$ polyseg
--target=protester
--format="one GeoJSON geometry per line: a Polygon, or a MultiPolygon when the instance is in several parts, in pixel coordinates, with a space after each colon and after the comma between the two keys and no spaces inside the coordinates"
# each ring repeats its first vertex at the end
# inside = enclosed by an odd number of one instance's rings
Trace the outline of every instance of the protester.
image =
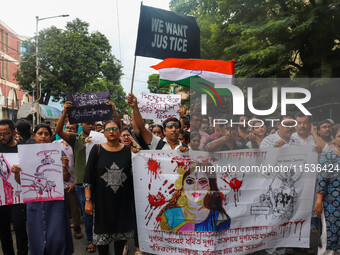
{"type": "Polygon", "coordinates": [[[247,145],[248,148],[258,148],[265,137],[267,132],[267,128],[266,127],[261,120],[256,119],[252,119],[251,124],[253,126],[251,129],[252,132],[248,134],[249,140],[246,145],[247,145]]]}
{"type": "Polygon", "coordinates": [[[299,144],[296,140],[291,138],[291,137],[295,130],[294,125],[295,127],[295,121],[292,113],[287,113],[287,115],[281,116],[279,125],[278,126],[278,131],[275,133],[264,138],[261,143],[260,145],[260,149],[266,148],[281,147],[287,146],[290,145],[299,145],[299,144]],[[281,124],[283,120],[284,124],[281,124]]]}
{"type": "MultiPolygon", "coordinates": [[[[56,200],[55,201],[35,202],[27,203],[27,215],[28,237],[30,253],[31,254],[68,255],[73,253],[73,244],[69,218],[69,209],[65,200],[56,200]]],[[[35,143],[50,143],[52,134],[51,128],[46,124],[40,124],[35,127],[33,136],[35,143]]],[[[70,178],[70,173],[68,167],[68,161],[67,157],[62,157],[63,179],[67,182],[70,178]]],[[[19,173],[22,169],[17,165],[13,165],[12,171],[16,176],[16,180],[20,181],[19,173]]]]}
{"type": "MultiPolygon", "coordinates": [[[[0,236],[3,254],[7,255],[15,255],[14,251],[11,230],[11,222],[14,228],[16,238],[17,250],[17,254],[20,255],[28,254],[28,245],[26,227],[26,206],[22,204],[6,205],[0,206],[0,236]]],[[[18,151],[17,147],[18,143],[14,138],[16,134],[14,123],[11,120],[5,119],[0,120],[0,153],[17,153],[18,151]]],[[[11,173],[7,173],[8,176],[11,173]]]]}
{"type": "Polygon", "coordinates": [[[202,116],[199,113],[195,112],[190,115],[190,131],[196,131],[200,133],[201,139],[200,145],[199,147],[200,149],[204,148],[204,147],[209,135],[203,131],[201,129],[202,116]]]}
{"type": "MultiPolygon", "coordinates": [[[[95,127],[95,121],[83,123],[82,122],[81,127],[84,130],[78,135],[75,133],[68,133],[63,130],[62,129],[65,119],[67,115],[67,108],[72,108],[72,103],[68,100],[64,105],[64,110],[58,122],[56,129],[56,133],[63,139],[72,147],[74,156],[75,180],[75,189],[80,205],[83,214],[85,227],[85,231],[87,239],[88,245],[86,251],[93,254],[96,250],[93,241],[92,229],[93,223],[93,216],[85,213],[85,196],[83,186],[83,177],[84,179],[86,161],[85,144],[91,140],[89,136],[90,131],[94,131],[95,127]]],[[[112,106],[114,116],[113,116],[117,123],[121,123],[119,116],[112,101],[109,100],[105,103],[112,106]]]]}
{"type": "Polygon", "coordinates": [[[32,139],[31,137],[32,133],[32,129],[30,124],[27,120],[23,119],[21,119],[16,122],[15,126],[17,133],[19,136],[19,142],[23,144],[25,144],[28,140],[32,139]]]}
{"type": "Polygon", "coordinates": [[[209,135],[210,131],[210,127],[209,122],[203,122],[203,120],[202,118],[201,129],[202,131],[209,135]]]}
{"type": "Polygon", "coordinates": [[[96,125],[95,131],[98,132],[102,132],[103,126],[101,122],[97,122],[96,125]]]}
{"type": "Polygon", "coordinates": [[[215,151],[236,150],[248,148],[243,144],[241,143],[236,141],[237,135],[237,128],[234,126],[229,125],[231,124],[226,124],[224,125],[217,125],[215,126],[219,126],[217,130],[221,129],[217,138],[215,139],[208,140],[204,148],[206,152],[207,151],[211,152],[215,151]]]}
{"type": "Polygon", "coordinates": [[[176,150],[185,151],[189,148],[183,146],[181,142],[178,139],[181,127],[180,121],[176,118],[170,118],[163,121],[163,126],[165,138],[163,139],[155,135],[149,130],[145,126],[144,121],[139,111],[136,97],[131,93],[130,93],[128,97],[128,104],[132,107],[133,113],[133,118],[140,133],[145,143],[149,145],[149,150],[176,150]]]}
{"type": "Polygon", "coordinates": [[[85,161],[86,157],[85,150],[85,138],[88,138],[91,130],[95,130],[94,122],[82,123],[80,127],[84,130],[78,135],[75,133],[68,133],[62,129],[65,119],[67,115],[67,108],[71,108],[72,103],[68,101],[64,105],[64,110],[58,122],[56,129],[56,133],[65,141],[72,147],[73,151],[74,158],[75,186],[75,191],[77,195],[83,215],[84,219],[85,229],[88,245],[86,249],[87,252],[94,253],[95,251],[95,247],[93,243],[92,229],[93,221],[92,215],[85,214],[85,197],[82,185],[85,171],[85,167],[86,163],[85,161]]]}
{"type": "Polygon", "coordinates": [[[340,125],[334,127],[332,135],[335,145],[333,149],[329,150],[320,158],[319,162],[322,168],[325,167],[329,171],[324,171],[319,174],[317,184],[317,198],[314,209],[315,213],[320,217],[321,215],[322,225],[322,232],[321,239],[322,247],[318,249],[318,254],[340,254],[340,237],[339,233],[340,229],[340,217],[339,219],[340,203],[339,189],[340,177],[339,172],[332,170],[340,168],[340,125]]]}
{"type": "MultiPolygon", "coordinates": [[[[296,140],[291,138],[291,137],[295,130],[294,126],[295,124],[294,118],[292,113],[288,113],[285,115],[281,116],[279,125],[278,126],[278,131],[275,133],[264,138],[261,143],[260,145],[260,149],[265,149],[277,147],[284,147],[289,145],[293,145],[298,146],[300,145],[296,140]]],[[[279,248],[266,249],[265,252],[268,254],[285,254],[286,250],[285,248],[279,248]]],[[[290,248],[287,249],[287,253],[291,253],[294,251],[290,248]]]]}
{"type": "Polygon", "coordinates": [[[190,121],[186,120],[183,122],[183,130],[190,132],[191,131],[190,128],[190,121]]]}
{"type": "MultiPolygon", "coordinates": [[[[81,239],[83,236],[80,224],[80,212],[79,201],[76,194],[75,190],[75,186],[74,179],[75,181],[74,166],[74,157],[72,148],[67,142],[62,139],[54,142],[60,144],[64,153],[65,153],[69,160],[68,166],[70,171],[71,176],[69,181],[64,183],[65,194],[65,198],[67,201],[70,208],[72,219],[73,229],[75,239],[81,239]]],[[[77,133],[78,129],[78,124],[70,124],[68,121],[65,126],[65,132],[71,133],[77,133]]]]}
{"type": "Polygon", "coordinates": [[[129,147],[120,143],[120,131],[118,126],[114,121],[104,124],[104,134],[107,139],[106,143],[93,147],[90,153],[84,178],[85,198],[85,212],[90,215],[94,214],[94,230],[93,239],[98,248],[99,254],[109,254],[109,243],[114,241],[116,255],[121,255],[123,251],[126,241],[134,238],[135,213],[134,204],[133,181],[131,169],[131,153],[129,147]],[[113,178],[117,181],[112,182],[113,178]]]}
{"type": "Polygon", "coordinates": [[[136,148],[140,148],[139,144],[134,140],[132,136],[129,128],[128,127],[124,127],[121,132],[120,141],[123,144],[129,147],[129,148],[133,147],[136,148]]]}
{"type": "Polygon", "coordinates": [[[240,115],[238,120],[239,124],[238,122],[237,136],[236,141],[243,144],[245,147],[249,140],[248,131],[248,120],[249,120],[248,116],[244,115],[240,115]]]}
{"type": "Polygon", "coordinates": [[[163,127],[160,125],[154,125],[151,130],[151,131],[153,134],[162,138],[164,138],[163,127]]]}
{"type": "Polygon", "coordinates": [[[190,142],[190,133],[188,131],[182,130],[181,129],[180,134],[178,139],[182,142],[180,143],[188,145],[190,142]]]}
{"type": "Polygon", "coordinates": [[[319,142],[322,147],[322,152],[326,152],[333,147],[332,140],[332,127],[334,122],[331,122],[331,121],[327,119],[322,121],[317,124],[317,137],[315,134],[314,136],[319,142]],[[322,139],[320,139],[318,140],[318,137],[322,139]]]}
{"type": "Polygon", "coordinates": [[[194,131],[190,133],[190,149],[197,151],[198,150],[202,150],[204,149],[199,149],[200,141],[200,136],[199,132],[194,131]]]}

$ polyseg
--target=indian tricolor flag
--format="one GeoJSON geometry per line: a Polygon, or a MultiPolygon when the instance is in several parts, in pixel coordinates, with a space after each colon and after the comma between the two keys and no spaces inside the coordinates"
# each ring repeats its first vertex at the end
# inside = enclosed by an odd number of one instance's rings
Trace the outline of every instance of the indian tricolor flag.
{"type": "MultiPolygon", "coordinates": [[[[195,59],[188,59],[168,58],[158,64],[151,67],[158,71],[160,75],[159,85],[161,86],[175,83],[183,86],[190,87],[196,90],[204,91],[208,88],[214,91],[214,85],[217,81],[219,83],[232,84],[232,80],[234,76],[234,61],[209,60],[195,59]]],[[[225,89],[216,89],[219,95],[229,95],[229,91],[225,89]]]]}

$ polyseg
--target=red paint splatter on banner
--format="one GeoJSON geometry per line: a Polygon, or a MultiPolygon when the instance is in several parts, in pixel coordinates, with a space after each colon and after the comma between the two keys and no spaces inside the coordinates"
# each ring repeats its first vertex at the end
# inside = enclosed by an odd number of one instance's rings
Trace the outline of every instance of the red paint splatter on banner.
{"type": "Polygon", "coordinates": [[[159,217],[156,217],[156,221],[159,222],[161,221],[161,217],[157,216],[159,217]]]}
{"type": "Polygon", "coordinates": [[[279,224],[279,229],[283,237],[284,237],[286,232],[289,232],[290,234],[291,230],[291,225],[295,222],[286,222],[282,223],[280,226],[279,224]]]}
{"type": "Polygon", "coordinates": [[[167,183],[168,181],[169,180],[165,180],[163,184],[164,187],[167,183]]]}
{"type": "Polygon", "coordinates": [[[163,205],[164,203],[165,205],[165,198],[163,194],[159,192],[158,193],[156,196],[154,195],[149,194],[148,199],[149,203],[151,206],[152,207],[158,207],[163,205]]]}
{"type": "Polygon", "coordinates": [[[149,157],[148,163],[147,161],[148,167],[149,173],[150,171],[152,175],[154,175],[155,180],[157,177],[158,171],[160,168],[160,164],[159,162],[155,160],[151,157],[150,159],[149,157]]]}
{"type": "Polygon", "coordinates": [[[297,227],[301,222],[301,224],[299,234],[299,242],[301,239],[302,228],[303,224],[306,220],[299,219],[301,220],[294,221],[295,225],[294,234],[296,233],[297,227]]]}
{"type": "Polygon", "coordinates": [[[234,197],[235,207],[237,207],[237,202],[239,202],[239,197],[241,194],[240,188],[241,188],[243,181],[241,181],[236,178],[232,178],[229,183],[226,179],[221,179],[226,182],[234,192],[234,197]]]}
{"type": "Polygon", "coordinates": [[[167,188],[170,189],[175,186],[174,185],[174,184],[172,184],[167,188]]]}
{"type": "Polygon", "coordinates": [[[176,162],[177,164],[177,168],[173,170],[176,171],[178,167],[184,167],[186,171],[190,170],[190,158],[185,158],[176,156],[171,159],[171,163],[172,163],[176,162]]]}
{"type": "Polygon", "coordinates": [[[168,193],[171,194],[175,191],[177,190],[175,189],[173,189],[168,193]]]}

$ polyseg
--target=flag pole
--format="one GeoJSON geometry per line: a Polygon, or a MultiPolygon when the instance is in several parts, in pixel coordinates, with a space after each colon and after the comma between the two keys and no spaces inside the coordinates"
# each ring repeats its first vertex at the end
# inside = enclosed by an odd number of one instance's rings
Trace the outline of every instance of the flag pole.
{"type": "Polygon", "coordinates": [[[134,78],[135,74],[136,60],[136,54],[134,57],[134,63],[132,76],[131,87],[131,94],[133,92],[134,78]]]}

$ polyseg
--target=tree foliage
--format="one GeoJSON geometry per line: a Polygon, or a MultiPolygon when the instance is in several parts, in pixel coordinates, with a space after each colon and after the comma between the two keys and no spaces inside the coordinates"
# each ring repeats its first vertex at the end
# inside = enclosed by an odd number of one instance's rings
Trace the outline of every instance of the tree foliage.
{"type": "Polygon", "coordinates": [[[253,77],[340,77],[340,64],[338,60],[340,56],[340,2],[336,0],[311,0],[307,1],[285,0],[232,0],[171,0],[170,8],[177,13],[195,16],[201,29],[201,52],[202,58],[228,60],[235,59],[235,66],[236,76],[244,78],[253,77]]]}
{"type": "Polygon", "coordinates": [[[150,92],[150,93],[161,94],[169,94],[170,92],[170,85],[163,86],[159,86],[159,74],[153,74],[149,75],[147,83],[148,84],[148,88],[150,92]]]}
{"type": "MultiPolygon", "coordinates": [[[[39,50],[38,54],[39,60],[39,73],[41,77],[41,94],[40,103],[47,104],[52,96],[54,101],[58,101],[64,98],[66,92],[87,91],[86,88],[90,89],[89,84],[95,84],[99,78],[104,85],[111,91],[114,98],[117,93],[123,92],[120,83],[120,78],[122,74],[120,62],[111,54],[111,47],[107,38],[101,33],[97,31],[90,33],[88,30],[89,24],[76,18],[73,22],[68,22],[64,30],[57,28],[53,26],[39,32],[39,50]]],[[[25,42],[26,51],[24,52],[22,61],[16,74],[16,79],[23,87],[23,89],[31,90],[30,84],[35,81],[35,42],[25,42]]],[[[121,98],[126,97],[125,93],[116,97],[121,98]]]]}

